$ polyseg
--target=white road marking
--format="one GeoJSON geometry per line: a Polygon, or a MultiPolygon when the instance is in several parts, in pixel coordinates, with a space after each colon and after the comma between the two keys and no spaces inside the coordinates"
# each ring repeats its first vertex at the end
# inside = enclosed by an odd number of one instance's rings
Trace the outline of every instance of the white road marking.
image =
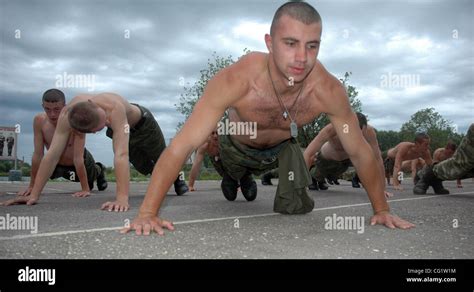
{"type": "MultiPolygon", "coordinates": [[[[118,227],[110,227],[90,229],[80,230],[61,231],[57,232],[51,232],[32,234],[20,235],[16,235],[9,237],[0,237],[0,240],[12,240],[45,237],[68,235],[72,234],[83,233],[118,230],[123,229],[123,225],[118,227]]],[[[198,223],[204,223],[218,221],[253,218],[273,216],[285,216],[278,213],[264,213],[266,214],[261,214],[225,217],[204,219],[191,220],[175,222],[172,224],[177,225],[191,224],[198,223]]],[[[397,202],[418,200],[434,198],[438,198],[448,196],[463,195],[468,194],[474,194],[474,191],[470,192],[466,192],[446,195],[439,195],[423,196],[412,198],[397,199],[387,201],[390,203],[397,202]]],[[[354,204],[333,206],[313,209],[312,213],[313,212],[336,209],[364,206],[371,205],[371,203],[360,203],[358,204],[354,204]]]]}

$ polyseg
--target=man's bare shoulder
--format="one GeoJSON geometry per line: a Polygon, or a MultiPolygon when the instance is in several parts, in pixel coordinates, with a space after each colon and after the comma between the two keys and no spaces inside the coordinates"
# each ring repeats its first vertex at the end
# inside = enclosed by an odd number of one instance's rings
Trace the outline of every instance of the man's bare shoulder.
{"type": "Polygon", "coordinates": [[[70,106],[76,103],[87,101],[89,100],[97,102],[98,101],[112,101],[121,102],[125,100],[122,96],[116,93],[110,92],[103,92],[101,93],[92,94],[84,93],[80,93],[73,98],[68,104],[68,106],[70,106]]]}
{"type": "Polygon", "coordinates": [[[47,117],[45,113],[43,112],[44,113],[40,113],[36,114],[33,120],[34,121],[34,125],[40,125],[44,123],[47,117]]]}
{"type": "Polygon", "coordinates": [[[81,93],[71,99],[70,101],[66,106],[66,107],[70,107],[75,104],[81,102],[86,101],[94,97],[94,95],[81,93]]]}
{"type": "Polygon", "coordinates": [[[113,101],[122,102],[127,100],[122,96],[116,93],[112,92],[102,92],[104,93],[97,94],[93,96],[93,99],[108,99],[113,101]]]}
{"type": "Polygon", "coordinates": [[[414,146],[414,143],[410,142],[402,142],[400,143],[395,147],[399,150],[407,150],[414,146]]]}
{"type": "Polygon", "coordinates": [[[317,61],[312,71],[308,77],[310,85],[314,90],[314,92],[318,99],[324,104],[330,105],[337,104],[344,102],[348,102],[346,90],[344,86],[340,80],[329,72],[326,69],[321,62],[317,61]]]}
{"type": "Polygon", "coordinates": [[[248,92],[254,83],[258,81],[265,72],[267,56],[265,53],[253,52],[243,56],[236,62],[219,71],[208,83],[204,95],[200,100],[203,102],[209,102],[215,104],[220,103],[222,107],[238,106],[237,104],[248,92]],[[206,101],[210,99],[213,101],[206,101]]]}
{"type": "Polygon", "coordinates": [[[102,92],[104,93],[90,94],[84,94],[86,93],[76,95],[68,104],[67,107],[69,108],[75,104],[80,102],[84,102],[89,100],[95,103],[101,107],[107,110],[112,110],[117,108],[123,110],[130,106],[130,105],[126,99],[120,95],[116,93],[110,92],[102,92]]]}
{"type": "Polygon", "coordinates": [[[268,58],[268,54],[266,53],[254,51],[242,56],[236,63],[242,63],[249,66],[259,66],[266,65],[266,62],[268,58]]]}
{"type": "Polygon", "coordinates": [[[236,76],[240,78],[243,76],[247,76],[251,75],[258,74],[266,70],[267,66],[268,54],[260,52],[251,52],[241,57],[236,63],[228,67],[228,71],[229,71],[236,76]]]}

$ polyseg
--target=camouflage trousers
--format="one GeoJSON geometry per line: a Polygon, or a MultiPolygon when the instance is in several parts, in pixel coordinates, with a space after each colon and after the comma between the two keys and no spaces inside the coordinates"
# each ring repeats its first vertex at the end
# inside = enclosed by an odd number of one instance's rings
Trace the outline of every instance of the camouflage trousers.
{"type": "MultiPolygon", "coordinates": [[[[134,127],[130,129],[129,146],[129,160],[138,172],[144,175],[151,174],[154,168],[155,164],[166,147],[165,139],[159,126],[152,113],[147,109],[139,105],[133,104],[139,108],[142,114],[142,118],[134,127]]],[[[113,139],[113,132],[111,128],[108,128],[106,134],[109,138],[113,139]]]]}
{"type": "Polygon", "coordinates": [[[318,181],[323,181],[327,177],[333,177],[337,178],[345,172],[352,164],[349,158],[341,161],[330,160],[323,157],[322,153],[318,152],[316,161],[314,167],[311,168],[310,172],[312,177],[318,181]]]}
{"type": "Polygon", "coordinates": [[[447,180],[464,179],[474,177],[474,124],[471,124],[468,130],[467,134],[462,140],[459,146],[456,151],[452,157],[437,164],[433,168],[433,172],[439,179],[443,180],[447,180]]]}
{"type": "Polygon", "coordinates": [[[281,150],[288,144],[290,140],[285,141],[271,148],[265,149],[256,149],[239,143],[231,138],[230,135],[219,135],[219,148],[223,170],[235,180],[240,180],[245,174],[249,172],[255,175],[259,175],[268,170],[274,169],[278,167],[278,156],[281,150]]]}

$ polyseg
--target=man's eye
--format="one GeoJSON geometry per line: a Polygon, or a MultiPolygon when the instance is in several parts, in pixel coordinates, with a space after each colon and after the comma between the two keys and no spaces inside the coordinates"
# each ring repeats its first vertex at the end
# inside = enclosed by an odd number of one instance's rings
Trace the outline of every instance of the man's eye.
{"type": "Polygon", "coordinates": [[[295,43],[293,42],[286,42],[287,45],[291,47],[294,46],[295,43]]]}

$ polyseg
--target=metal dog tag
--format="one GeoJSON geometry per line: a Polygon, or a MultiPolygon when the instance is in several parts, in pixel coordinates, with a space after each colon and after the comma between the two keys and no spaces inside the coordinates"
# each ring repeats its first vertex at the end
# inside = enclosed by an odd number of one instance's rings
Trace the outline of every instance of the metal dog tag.
{"type": "Polygon", "coordinates": [[[292,137],[295,138],[298,136],[298,128],[296,123],[295,122],[291,122],[290,125],[290,132],[292,137]]]}

